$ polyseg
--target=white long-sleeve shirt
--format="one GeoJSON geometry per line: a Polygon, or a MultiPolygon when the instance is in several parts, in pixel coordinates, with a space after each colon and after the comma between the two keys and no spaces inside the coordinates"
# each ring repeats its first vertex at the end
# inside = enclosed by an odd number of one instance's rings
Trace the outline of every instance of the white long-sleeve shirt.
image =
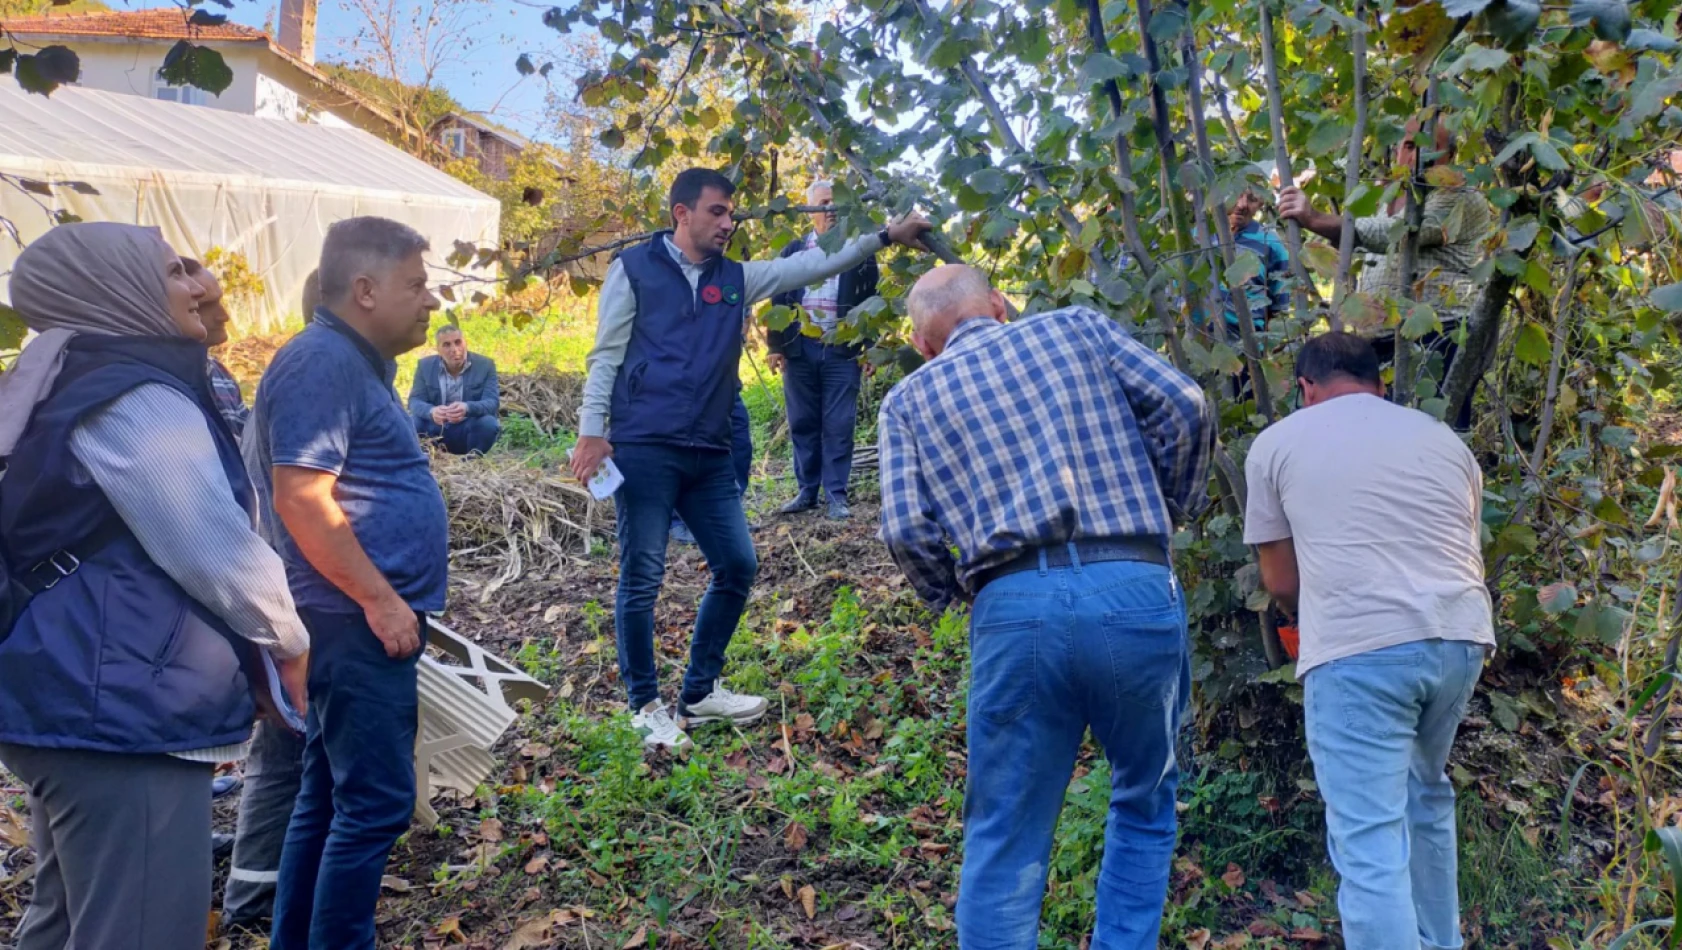
{"type": "MultiPolygon", "coordinates": [[[[580,410],[580,436],[606,436],[613,388],[619,369],[623,365],[632,335],[636,310],[635,296],[620,260],[613,262],[604,280],[599,297],[597,340],[587,358],[587,373],[580,410]]],[[[744,308],[788,290],[805,287],[851,269],[884,248],[878,235],[864,235],[853,239],[832,255],[817,247],[790,256],[743,263],[744,308]]],[[[707,264],[692,262],[667,236],[662,239],[694,291],[707,264]]]]}

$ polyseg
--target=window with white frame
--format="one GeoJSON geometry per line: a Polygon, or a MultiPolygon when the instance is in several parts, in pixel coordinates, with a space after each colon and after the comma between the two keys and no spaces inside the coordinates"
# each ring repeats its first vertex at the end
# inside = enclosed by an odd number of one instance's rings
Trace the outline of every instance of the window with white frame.
{"type": "Polygon", "coordinates": [[[441,142],[448,153],[455,158],[465,158],[467,153],[466,129],[445,129],[441,135],[441,142]]]}
{"type": "Polygon", "coordinates": [[[206,96],[203,90],[196,87],[183,85],[179,86],[170,85],[160,74],[154,78],[154,99],[192,105],[204,105],[206,101],[206,96]]]}

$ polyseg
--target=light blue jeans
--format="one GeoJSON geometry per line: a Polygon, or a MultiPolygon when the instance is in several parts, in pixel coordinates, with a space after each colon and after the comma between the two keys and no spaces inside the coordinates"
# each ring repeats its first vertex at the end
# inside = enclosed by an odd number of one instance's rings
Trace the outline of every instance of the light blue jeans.
{"type": "Polygon", "coordinates": [[[1179,778],[1173,742],[1190,693],[1185,604],[1168,568],[1147,563],[1119,561],[1015,573],[986,584],[975,600],[971,626],[972,673],[968,709],[968,780],[964,806],[964,852],[956,914],[960,950],[1034,950],[1055,830],[1082,740],[1090,727],[1111,765],[1111,792],[1104,850],[1098,880],[1092,950],[1156,950],[1176,833],[1175,795],[1179,778]]]}
{"type": "Polygon", "coordinates": [[[1444,771],[1450,749],[1483,666],[1484,648],[1476,643],[1433,639],[1400,645],[1334,661],[1309,671],[1304,682],[1307,737],[1319,790],[1326,805],[1330,856],[1341,877],[1338,901],[1347,950],[1456,950],[1463,946],[1459,922],[1454,790],[1444,771]]]}

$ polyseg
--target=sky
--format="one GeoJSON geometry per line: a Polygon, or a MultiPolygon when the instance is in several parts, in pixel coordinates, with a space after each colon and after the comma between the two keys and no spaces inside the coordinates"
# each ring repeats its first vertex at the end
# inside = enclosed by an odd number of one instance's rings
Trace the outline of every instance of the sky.
{"type": "MultiPolygon", "coordinates": [[[[546,98],[552,86],[564,95],[572,95],[573,81],[565,72],[565,51],[560,37],[541,23],[546,4],[513,0],[321,0],[317,31],[317,62],[354,62],[356,37],[367,21],[357,10],[357,4],[390,8],[411,19],[420,9],[447,4],[467,26],[463,31],[465,47],[439,68],[436,80],[469,110],[489,114],[498,122],[534,140],[552,141],[544,120],[546,98]],[[547,82],[537,76],[521,77],[514,64],[521,53],[530,54],[536,66],[555,61],[557,67],[547,82]]],[[[236,0],[229,19],[256,28],[272,28],[278,21],[279,0],[236,0]]]]}

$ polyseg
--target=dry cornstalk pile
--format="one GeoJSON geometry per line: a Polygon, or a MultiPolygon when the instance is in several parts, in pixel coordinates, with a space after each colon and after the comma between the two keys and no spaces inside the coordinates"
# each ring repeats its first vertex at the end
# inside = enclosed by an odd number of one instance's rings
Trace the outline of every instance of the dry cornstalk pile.
{"type": "Polygon", "coordinates": [[[592,538],[603,537],[612,527],[612,502],[596,502],[581,485],[553,468],[533,468],[512,457],[458,457],[440,453],[433,456],[432,467],[448,505],[452,567],[486,576],[483,599],[532,570],[551,573],[588,554],[592,538]]]}
{"type": "Polygon", "coordinates": [[[535,373],[507,374],[500,377],[502,410],[527,415],[546,434],[552,434],[558,429],[576,430],[578,411],[581,403],[584,375],[577,373],[561,373],[550,370],[535,373]]]}

